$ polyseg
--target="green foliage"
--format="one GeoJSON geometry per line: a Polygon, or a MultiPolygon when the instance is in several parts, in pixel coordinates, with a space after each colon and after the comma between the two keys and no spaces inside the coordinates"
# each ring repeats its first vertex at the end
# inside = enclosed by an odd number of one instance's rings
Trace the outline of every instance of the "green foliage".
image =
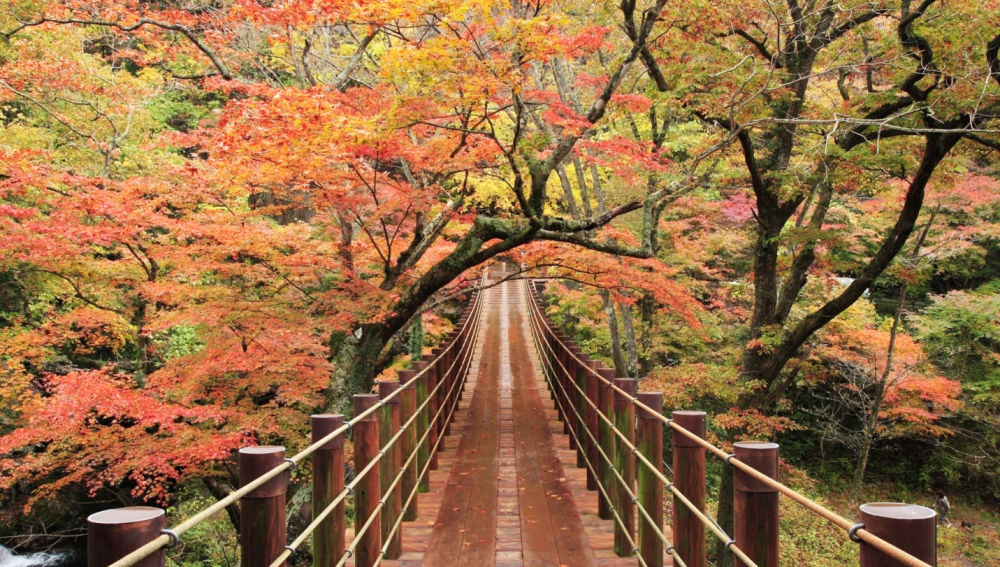
{"type": "Polygon", "coordinates": [[[197,327],[190,325],[178,325],[154,335],[154,341],[162,355],[164,361],[195,353],[201,350],[204,344],[199,335],[197,327]]]}
{"type": "MultiPolygon", "coordinates": [[[[172,567],[238,567],[240,563],[238,535],[225,512],[220,512],[208,520],[197,525],[184,534],[181,544],[171,550],[167,555],[167,566],[172,567]]],[[[173,525],[179,521],[187,518],[214,503],[213,498],[190,487],[186,487],[178,493],[178,504],[167,509],[168,525],[173,525]]]]}
{"type": "Polygon", "coordinates": [[[217,97],[200,95],[193,92],[181,90],[169,90],[166,92],[150,100],[147,107],[153,119],[171,129],[183,132],[187,132],[196,128],[201,120],[208,116],[211,111],[222,107],[222,103],[217,97]]]}
{"type": "Polygon", "coordinates": [[[954,291],[945,295],[932,298],[932,302],[915,321],[917,335],[936,364],[949,375],[962,381],[966,391],[971,393],[971,402],[989,404],[995,407],[1000,405],[1000,294],[969,291],[954,291]]]}

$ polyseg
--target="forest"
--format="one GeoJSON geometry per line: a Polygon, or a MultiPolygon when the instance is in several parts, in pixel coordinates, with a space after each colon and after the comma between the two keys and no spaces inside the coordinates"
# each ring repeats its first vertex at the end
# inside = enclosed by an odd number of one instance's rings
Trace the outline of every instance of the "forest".
{"type": "MultiPolygon", "coordinates": [[[[429,351],[449,332],[486,266],[504,263],[544,282],[549,315],[590,353],[664,397],[664,409],[706,410],[713,442],[765,439],[781,443],[783,481],[850,515],[865,501],[910,501],[930,507],[938,490],[951,497],[953,527],[939,532],[940,565],[991,565],[1000,554],[1000,294],[1000,1],[892,0],[10,0],[0,13],[0,545],[25,552],[80,546],[86,514],[113,506],[156,505],[179,519],[228,493],[237,482],[232,452],[250,444],[308,445],[310,413],[350,413],[350,398],[429,351]]],[[[787,564],[838,565],[852,562],[853,543],[828,542],[814,521],[790,511],[781,521],[787,564]]],[[[168,565],[233,565],[236,531],[223,516],[171,553],[168,565]]],[[[732,476],[712,469],[712,495],[732,490],[732,476]]],[[[718,506],[719,523],[731,522],[731,508],[718,506]]]]}

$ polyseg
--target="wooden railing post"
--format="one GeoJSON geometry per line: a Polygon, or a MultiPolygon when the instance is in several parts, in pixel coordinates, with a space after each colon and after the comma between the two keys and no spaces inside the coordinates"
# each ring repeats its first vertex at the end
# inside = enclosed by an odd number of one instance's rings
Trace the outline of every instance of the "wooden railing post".
{"type": "MultiPolygon", "coordinates": [[[[401,423],[405,423],[416,412],[416,389],[414,385],[402,386],[411,380],[416,372],[412,370],[401,370],[398,375],[399,383],[403,388],[400,394],[400,415],[401,423]]],[[[407,467],[401,480],[401,492],[403,500],[409,498],[417,484],[419,460],[415,457],[407,467]]],[[[417,420],[413,420],[400,439],[400,447],[401,458],[404,463],[416,449],[417,435],[417,420]]],[[[414,497],[403,514],[404,521],[413,521],[417,519],[418,509],[418,498],[414,497]]]]}
{"type": "MultiPolygon", "coordinates": [[[[599,454],[597,449],[599,440],[599,423],[598,410],[587,402],[585,418],[587,429],[593,437],[586,435],[586,444],[587,457],[594,470],[587,470],[587,490],[597,490],[598,484],[598,476],[600,469],[600,463],[599,454]]],[[[595,406],[599,407],[598,377],[592,372],[586,372],[586,387],[587,397],[595,406]]],[[[599,362],[594,360],[587,360],[587,366],[594,371],[598,370],[599,362]]]]}
{"type": "MultiPolygon", "coordinates": [[[[922,506],[899,503],[877,502],[860,505],[860,520],[866,530],[931,565],[937,565],[937,555],[936,528],[937,516],[934,510],[922,506]]],[[[904,567],[904,563],[890,557],[862,541],[860,545],[860,567],[904,567]]]]}
{"type": "MultiPolygon", "coordinates": [[[[366,532],[356,537],[357,545],[355,549],[356,567],[372,567],[379,556],[381,545],[381,534],[378,505],[381,497],[379,466],[374,466],[357,484],[354,491],[355,503],[355,534],[359,534],[364,526],[374,515],[375,519],[366,532]]],[[[374,412],[363,419],[357,420],[353,426],[354,468],[357,474],[375,460],[379,454],[379,425],[378,412],[374,412]]],[[[379,403],[379,396],[372,394],[355,394],[353,398],[354,415],[358,416],[379,403]]]]}
{"type": "MultiPolygon", "coordinates": [[[[286,542],[285,499],[289,474],[286,471],[252,491],[240,500],[240,521],[241,567],[266,567],[283,552],[286,542]]],[[[285,456],[285,448],[281,446],[256,446],[239,449],[239,476],[240,486],[244,486],[276,467],[282,464],[285,456]]]]}
{"type": "MultiPolygon", "coordinates": [[[[624,557],[634,555],[634,547],[630,540],[635,542],[635,503],[632,499],[635,492],[635,456],[622,442],[614,454],[615,468],[624,481],[619,481],[616,477],[612,481],[617,493],[615,507],[622,522],[615,522],[615,551],[618,556],[624,557]]],[[[616,378],[614,384],[626,394],[614,391],[614,400],[615,428],[624,435],[625,439],[631,444],[635,444],[635,407],[632,400],[636,392],[636,380],[629,378],[616,378]]]]}
{"type": "Polygon", "coordinates": [[[438,450],[431,450],[437,442],[439,435],[439,417],[436,416],[439,405],[438,405],[440,390],[435,390],[438,384],[440,368],[437,363],[431,362],[433,355],[429,355],[424,357],[424,361],[427,365],[427,371],[422,378],[426,385],[427,396],[429,400],[428,409],[428,425],[430,432],[427,442],[430,463],[429,470],[437,470],[438,466],[438,450]]]}
{"type": "MultiPolygon", "coordinates": [[[[576,360],[582,355],[582,351],[579,346],[573,344],[569,344],[566,353],[566,362],[567,374],[564,380],[564,386],[566,394],[566,401],[565,410],[567,415],[564,424],[564,433],[568,438],[568,445],[570,450],[577,451],[577,442],[574,436],[570,434],[570,431],[577,431],[579,421],[574,413],[574,411],[579,409],[579,397],[575,387],[579,373],[578,364],[576,360]]],[[[581,460],[578,450],[578,462],[581,460]]]]}
{"type": "Polygon", "coordinates": [[[587,454],[587,436],[585,431],[587,424],[586,381],[587,380],[586,367],[588,360],[579,347],[574,347],[573,354],[581,361],[574,364],[575,374],[574,378],[575,384],[573,397],[577,414],[574,418],[573,425],[577,441],[575,445],[576,452],[576,468],[586,468],[585,458],[587,454]]]}
{"type": "MultiPolygon", "coordinates": [[[[416,431],[418,473],[423,471],[429,459],[429,437],[422,440],[429,427],[430,415],[427,405],[422,406],[428,397],[427,382],[423,375],[415,381],[415,399],[418,417],[416,421],[416,431]]],[[[429,491],[429,474],[424,474],[419,480],[419,492],[425,492],[429,491]]],[[[414,373],[419,373],[427,364],[422,361],[413,362],[414,373]]]]}
{"type": "MultiPolygon", "coordinates": [[[[434,358],[440,357],[436,365],[437,384],[440,386],[436,394],[436,402],[438,408],[444,408],[447,403],[447,399],[448,385],[452,371],[449,371],[454,350],[450,350],[445,353],[443,346],[432,349],[432,354],[434,358]]],[[[447,411],[441,411],[440,415],[437,419],[437,432],[439,438],[446,436],[447,420],[447,411]]],[[[445,451],[445,443],[442,441],[438,446],[437,452],[441,452],[445,451]]]]}
{"type": "MultiPolygon", "coordinates": [[[[703,447],[678,431],[673,430],[672,436],[673,469],[675,488],[700,511],[704,511],[706,494],[706,452],[703,447]]],[[[678,554],[687,565],[705,565],[705,526],[692,511],[675,496],[673,500],[673,544],[678,554]]],[[[706,413],[699,411],[673,411],[672,416],[673,422],[703,439],[706,434],[706,413]]]]}
{"type": "MultiPolygon", "coordinates": [[[[345,478],[344,445],[344,434],[340,434],[322,446],[313,454],[311,462],[313,480],[312,514],[315,519],[344,490],[345,478]]],[[[317,528],[312,537],[313,567],[327,567],[335,564],[343,556],[345,548],[345,502],[341,501],[317,528]]],[[[312,434],[312,444],[317,442],[344,425],[344,416],[339,414],[321,414],[311,416],[312,434]]]]}
{"type": "MultiPolygon", "coordinates": [[[[87,567],[106,567],[159,536],[165,525],[165,514],[163,509],[150,507],[126,507],[106,510],[92,514],[87,519],[87,567]]],[[[163,567],[165,563],[165,551],[161,549],[134,565],[140,567],[163,567]]]]}
{"type": "MultiPolygon", "coordinates": [[[[651,470],[646,464],[636,464],[637,487],[639,503],[651,519],[652,523],[641,515],[638,519],[638,546],[645,565],[649,567],[663,567],[663,543],[660,537],[663,531],[664,516],[663,512],[664,486],[655,472],[663,473],[663,423],[657,417],[642,409],[636,408],[636,445],[641,455],[654,466],[651,470]]],[[[639,393],[637,397],[639,402],[660,413],[662,407],[662,393],[639,393]]]]}
{"type": "MultiPolygon", "coordinates": [[[[738,547],[760,567],[777,567],[779,555],[778,548],[778,494],[777,490],[755,479],[738,468],[734,468],[734,539],[738,547]]],[[[778,473],[778,444],[763,442],[736,442],[734,446],[735,457],[770,478],[777,479],[778,473]]],[[[734,556],[734,566],[742,567],[742,561],[734,556]]]]}
{"type": "MultiPolygon", "coordinates": [[[[598,455],[599,483],[605,493],[598,493],[598,514],[601,519],[609,520],[613,518],[611,511],[612,503],[610,499],[615,497],[612,469],[613,464],[605,459],[614,459],[616,442],[609,423],[604,419],[598,418],[598,427],[599,449],[604,452],[604,456],[598,455]]],[[[615,374],[615,369],[602,368],[597,371],[603,379],[598,381],[598,405],[602,414],[613,423],[614,421],[613,391],[610,386],[615,374]]]]}
{"type": "Polygon", "coordinates": [[[401,479],[394,487],[390,488],[397,474],[401,474],[401,464],[400,443],[402,435],[392,446],[388,446],[390,441],[400,428],[400,395],[392,396],[400,387],[399,382],[379,381],[378,386],[378,394],[384,404],[380,412],[380,446],[385,453],[380,463],[380,492],[385,503],[381,511],[381,538],[386,550],[385,559],[397,559],[401,553],[401,526],[390,536],[390,532],[401,514],[401,479]]]}
{"type": "Polygon", "coordinates": [[[566,358],[563,344],[566,338],[561,330],[555,330],[553,342],[555,356],[554,373],[555,408],[557,409],[557,417],[558,421],[563,423],[563,433],[567,433],[565,423],[566,419],[565,410],[565,379],[564,370],[566,358]]]}
{"type": "Polygon", "coordinates": [[[553,326],[549,326],[546,322],[546,331],[544,334],[545,340],[550,347],[546,349],[549,360],[549,364],[551,372],[550,381],[550,396],[553,401],[553,405],[557,412],[557,420],[561,420],[561,414],[559,413],[558,388],[556,385],[558,378],[558,368],[559,364],[558,353],[558,346],[556,332],[553,326]]]}

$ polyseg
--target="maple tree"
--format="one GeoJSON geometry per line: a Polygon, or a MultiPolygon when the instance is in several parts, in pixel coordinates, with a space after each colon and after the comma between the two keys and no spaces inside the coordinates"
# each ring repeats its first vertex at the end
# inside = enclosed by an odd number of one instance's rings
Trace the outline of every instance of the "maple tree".
{"type": "Polygon", "coordinates": [[[899,253],[916,224],[930,180],[950,151],[961,142],[997,147],[993,126],[1000,106],[997,96],[1000,38],[989,35],[995,12],[984,6],[946,5],[936,2],[820,2],[811,9],[792,0],[771,8],[741,3],[724,4],[710,20],[678,14],[669,58],[643,57],[658,90],[684,94],[681,103],[708,124],[722,128],[727,141],[739,147],[752,196],[750,202],[757,233],[753,249],[753,310],[740,370],[746,378],[759,382],[759,389],[743,403],[768,408],[785,388],[781,371],[811,335],[859,298],[899,253]],[[899,180],[904,197],[894,221],[852,266],[839,268],[854,279],[850,284],[804,314],[793,314],[812,273],[829,259],[829,242],[840,235],[828,218],[831,205],[848,193],[863,193],[895,179],[899,180]],[[688,73],[689,82],[671,85],[663,76],[693,63],[705,74],[688,73]],[[715,57],[699,57],[693,52],[698,36],[714,38],[708,48],[715,57]],[[977,38],[975,45],[956,50],[955,37],[977,38]]]}
{"type": "MultiPolygon", "coordinates": [[[[958,201],[988,202],[989,174],[946,171],[952,155],[997,149],[998,5],[933,1],[637,2],[434,0],[339,2],[21,0],[0,9],[0,158],[0,374],[2,486],[49,485],[17,502],[38,502],[73,483],[138,501],[164,501],[177,484],[202,479],[215,492],[227,451],[243,442],[302,443],[303,416],[317,409],[344,409],[402,349],[407,331],[424,317],[437,337],[449,323],[425,312],[462,296],[477,278],[474,269],[496,258],[523,264],[526,270],[599,290],[597,300],[566,287],[558,316],[587,328],[611,325],[595,337],[620,374],[650,375],[677,404],[705,401],[722,412],[719,428],[765,435],[790,427],[783,398],[806,371],[810,358],[844,337],[816,334],[884,275],[912,284],[929,267],[892,264],[918,224],[924,199],[950,218],[926,247],[973,271],[992,223],[971,224],[958,201]],[[113,454],[124,443],[139,450],[113,454]]],[[[837,353],[858,363],[860,344],[837,353]]]]}
{"type": "Polygon", "coordinates": [[[811,395],[821,403],[816,411],[822,418],[821,430],[824,438],[846,445],[855,457],[854,483],[856,496],[860,493],[872,450],[876,444],[907,435],[940,437],[954,434],[947,426],[940,423],[942,416],[959,408],[960,382],[933,374],[936,369],[925,359],[920,345],[907,335],[900,333],[897,321],[889,332],[871,328],[843,329],[825,334],[821,347],[812,355],[820,368],[809,377],[816,385],[811,395]]]}
{"type": "Polygon", "coordinates": [[[94,494],[107,489],[125,501],[164,502],[177,484],[202,479],[210,492],[224,493],[218,465],[239,443],[276,441],[297,447],[307,414],[318,409],[346,409],[352,393],[368,391],[375,375],[395,357],[401,333],[430,306],[463,292],[474,278],[469,269],[520,247],[533,265],[578,249],[638,258],[650,255],[660,205],[676,185],[599,196],[602,206],[571,214],[563,206],[575,193],[555,181],[570,160],[600,179],[614,167],[626,178],[669,167],[645,142],[595,126],[645,105],[645,96],[618,91],[641,70],[633,63],[657,26],[665,0],[651,0],[640,15],[613,5],[567,2],[426,1],[346,3],[238,1],[208,4],[37,0],[14,3],[0,11],[0,94],[5,132],[0,187],[0,271],[13,293],[3,308],[5,421],[0,434],[4,486],[45,486],[27,495],[10,493],[11,502],[34,504],[78,483],[94,494]],[[605,226],[641,209],[641,238],[605,226]],[[572,103],[558,84],[563,70],[574,75],[572,103]],[[635,23],[627,35],[614,30],[624,12],[635,23]]]}
{"type": "MultiPolygon", "coordinates": [[[[660,99],[718,132],[719,145],[732,149],[741,169],[724,172],[724,179],[750,189],[742,204],[755,231],[750,246],[752,301],[739,363],[742,386],[735,405],[740,416],[755,410],[733,433],[753,429],[760,413],[772,413],[799,378],[801,350],[817,332],[857,301],[892,263],[912,234],[932,180],[950,155],[979,145],[994,150],[1000,145],[995,132],[1000,109],[1000,43],[995,2],[977,4],[936,2],[827,0],[819,2],[690,2],[667,9],[668,31],[641,54],[641,60],[660,99]],[[894,206],[895,218],[862,241],[849,240],[850,228],[836,221],[837,205],[865,195],[881,194],[890,186],[904,197],[894,206]],[[857,255],[838,254],[845,242],[856,245],[857,255]],[[829,285],[835,276],[847,277],[846,285],[829,285]]],[[[725,474],[719,519],[724,528],[732,523],[728,497],[732,479],[725,474]]]]}

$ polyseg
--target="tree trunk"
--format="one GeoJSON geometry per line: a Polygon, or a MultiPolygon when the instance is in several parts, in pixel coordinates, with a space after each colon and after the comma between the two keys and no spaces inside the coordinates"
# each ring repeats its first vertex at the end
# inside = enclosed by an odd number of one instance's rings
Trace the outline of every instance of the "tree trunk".
{"type": "Polygon", "coordinates": [[[610,293],[606,290],[601,289],[600,293],[609,329],[612,357],[616,372],[616,376],[623,377],[628,376],[625,360],[623,353],[617,317],[614,304],[610,297],[610,293]]]}
{"type": "Polygon", "coordinates": [[[627,373],[626,375],[633,378],[639,378],[638,367],[638,358],[637,343],[633,317],[631,311],[630,306],[623,302],[618,302],[618,308],[621,314],[623,331],[625,339],[624,343],[625,359],[627,373]]]}
{"type": "MultiPolygon", "coordinates": [[[[857,467],[855,471],[854,482],[854,486],[855,500],[860,502],[864,476],[866,472],[867,466],[874,441],[870,433],[866,433],[865,437],[863,441],[857,467]]],[[[866,424],[866,427],[874,427],[874,424],[870,426],[866,424]]]]}

